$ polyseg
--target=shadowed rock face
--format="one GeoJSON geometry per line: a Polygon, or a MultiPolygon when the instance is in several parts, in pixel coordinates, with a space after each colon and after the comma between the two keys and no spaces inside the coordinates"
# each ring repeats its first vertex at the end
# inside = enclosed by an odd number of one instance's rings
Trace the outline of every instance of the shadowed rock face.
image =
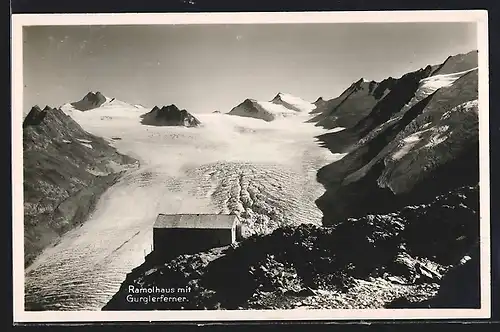
{"type": "Polygon", "coordinates": [[[348,128],[353,126],[370,112],[371,108],[376,105],[378,101],[384,97],[396,84],[398,80],[391,77],[381,82],[372,81],[368,82],[363,79],[361,79],[354,83],[337,98],[326,101],[319,102],[313,113],[318,114],[309,121],[325,128],[330,129],[337,127],[341,127],[348,128]]]}
{"type": "Polygon", "coordinates": [[[60,110],[47,107],[42,110],[36,106],[28,113],[23,123],[24,200],[25,265],[29,265],[38,254],[47,246],[54,243],[62,234],[85,221],[99,197],[120,176],[120,166],[136,162],[131,158],[120,154],[104,140],[85,131],[72,119],[60,110]]]}
{"type": "Polygon", "coordinates": [[[106,101],[106,97],[100,92],[99,91],[95,93],[91,92],[90,92],[80,100],[81,101],[71,103],[72,106],[77,109],[81,111],[87,111],[96,108],[100,106],[106,101]]]}
{"type": "Polygon", "coordinates": [[[30,126],[38,125],[42,122],[45,117],[47,113],[46,111],[42,111],[38,105],[35,105],[30,111],[25,118],[23,122],[23,128],[30,126]]]}
{"type": "Polygon", "coordinates": [[[347,123],[343,121],[334,120],[335,125],[331,125],[332,128],[338,125],[347,129],[343,131],[334,133],[328,133],[317,137],[333,152],[345,152],[360,139],[378,126],[389,120],[392,115],[402,109],[414,96],[418,88],[420,80],[429,76],[432,67],[428,66],[426,68],[407,74],[396,80],[391,78],[380,83],[374,90],[373,95],[377,95],[381,93],[382,89],[376,91],[382,86],[385,93],[384,97],[380,99],[375,99],[374,96],[370,97],[364,96],[371,102],[365,103],[361,103],[359,98],[348,98],[350,104],[355,104],[355,107],[347,106],[344,112],[350,112],[355,113],[354,121],[347,123]]]}
{"type": "Polygon", "coordinates": [[[155,105],[151,111],[141,116],[142,118],[141,123],[146,125],[163,126],[174,126],[197,127],[202,123],[192,115],[185,110],[180,110],[174,105],[167,106],[163,106],[161,109],[155,105]]]}
{"type": "Polygon", "coordinates": [[[443,64],[436,69],[431,75],[436,75],[447,74],[464,71],[469,69],[478,67],[478,52],[477,50],[466,53],[448,57],[443,64]]]}

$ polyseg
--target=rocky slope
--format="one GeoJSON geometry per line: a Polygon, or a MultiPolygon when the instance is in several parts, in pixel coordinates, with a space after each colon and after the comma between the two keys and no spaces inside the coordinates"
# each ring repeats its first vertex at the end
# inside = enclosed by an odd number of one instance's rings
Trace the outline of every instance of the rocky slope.
{"type": "Polygon", "coordinates": [[[401,81],[355,125],[342,131],[327,134],[320,138],[333,153],[347,153],[342,159],[321,169],[318,173],[318,179],[325,187],[326,193],[316,201],[324,214],[323,223],[331,224],[346,217],[363,215],[369,213],[383,213],[407,204],[412,204],[462,185],[473,185],[478,183],[479,166],[478,97],[478,74],[477,69],[466,70],[455,75],[436,75],[437,79],[429,81],[428,77],[431,66],[407,76],[410,82],[399,88],[401,81]],[[359,201],[365,202],[360,206],[359,201]]]}
{"type": "Polygon", "coordinates": [[[200,125],[201,123],[198,119],[185,110],[181,110],[176,106],[172,104],[168,106],[164,106],[160,108],[156,106],[149,112],[141,115],[141,123],[146,125],[163,126],[176,126],[195,127],[200,125]]]}
{"type": "Polygon", "coordinates": [[[29,265],[44,248],[55,243],[62,234],[84,222],[101,194],[118,179],[125,167],[134,165],[135,160],[119,153],[103,139],[90,134],[82,129],[74,120],[59,109],[46,107],[42,110],[35,105],[25,118],[23,124],[24,197],[25,265],[29,265]]]}
{"type": "Polygon", "coordinates": [[[86,111],[99,107],[107,101],[107,99],[101,92],[97,91],[98,92],[90,92],[86,95],[79,101],[71,103],[72,106],[76,109],[82,111],[86,111]]]}
{"type": "MultiPolygon", "coordinates": [[[[382,308],[405,302],[407,307],[429,300],[436,295],[441,283],[446,283],[453,277],[446,273],[474,254],[479,239],[478,198],[478,186],[456,189],[420,205],[411,206],[386,214],[369,215],[359,218],[348,218],[331,227],[308,225],[281,228],[266,236],[254,236],[234,247],[217,248],[207,252],[191,255],[182,255],[171,260],[160,254],[151,253],[143,264],[128,275],[118,293],[109,301],[104,310],[198,309],[289,309],[298,307],[307,308],[382,308]],[[182,302],[162,302],[136,303],[130,300],[144,295],[131,292],[131,288],[153,289],[153,297],[155,287],[162,289],[174,289],[170,296],[185,296],[182,302]],[[188,286],[189,292],[179,292],[188,286]]],[[[470,302],[454,302],[454,307],[470,307],[470,302]]],[[[440,289],[445,293],[447,285],[440,289]]]]}

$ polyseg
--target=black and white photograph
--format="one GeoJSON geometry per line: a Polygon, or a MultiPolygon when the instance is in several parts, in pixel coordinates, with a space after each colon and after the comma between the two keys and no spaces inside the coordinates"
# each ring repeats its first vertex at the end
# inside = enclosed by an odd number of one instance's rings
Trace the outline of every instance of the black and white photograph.
{"type": "Polygon", "coordinates": [[[13,15],[13,194],[14,312],[20,321],[278,319],[485,318],[490,316],[487,17],[484,11],[323,13],[277,13],[70,15],[13,15]]]}

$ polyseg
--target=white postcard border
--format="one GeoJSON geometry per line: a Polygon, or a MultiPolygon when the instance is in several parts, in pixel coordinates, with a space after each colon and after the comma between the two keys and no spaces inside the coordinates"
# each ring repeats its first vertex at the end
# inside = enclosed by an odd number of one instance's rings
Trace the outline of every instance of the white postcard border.
{"type": "Polygon", "coordinates": [[[380,320],[423,319],[472,319],[489,318],[491,313],[490,236],[489,151],[488,54],[488,16],[486,10],[464,10],[454,11],[388,11],[344,12],[220,13],[169,13],[139,14],[12,14],[12,133],[13,227],[13,309],[15,323],[50,322],[117,322],[140,321],[231,321],[248,320],[252,321],[275,320],[380,320]],[[308,23],[377,23],[413,22],[477,22],[479,69],[479,82],[480,176],[481,292],[481,309],[394,309],[284,310],[269,310],[157,311],[24,311],[24,279],[23,180],[22,136],[23,84],[23,26],[44,25],[146,25],[169,24],[225,24],[308,23]]]}

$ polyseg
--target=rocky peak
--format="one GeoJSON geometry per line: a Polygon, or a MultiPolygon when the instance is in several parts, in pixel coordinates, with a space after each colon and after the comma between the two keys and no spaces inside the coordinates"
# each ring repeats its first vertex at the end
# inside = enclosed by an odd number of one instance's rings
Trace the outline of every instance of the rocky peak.
{"type": "Polygon", "coordinates": [[[251,107],[255,106],[255,102],[256,102],[255,100],[247,98],[248,99],[246,99],[239,105],[247,107],[251,107]]]}
{"type": "Polygon", "coordinates": [[[106,97],[99,91],[95,93],[91,91],[90,90],[80,101],[71,103],[72,106],[81,111],[85,111],[90,110],[96,108],[100,106],[106,101],[106,97]]]}
{"type": "Polygon", "coordinates": [[[36,105],[32,107],[32,108],[25,118],[23,122],[23,128],[30,126],[37,125],[38,125],[42,122],[45,117],[47,113],[47,106],[46,106],[43,111],[38,105],[36,105]]]}
{"type": "Polygon", "coordinates": [[[325,101],[321,96],[313,103],[316,104],[321,103],[325,101]]]}

